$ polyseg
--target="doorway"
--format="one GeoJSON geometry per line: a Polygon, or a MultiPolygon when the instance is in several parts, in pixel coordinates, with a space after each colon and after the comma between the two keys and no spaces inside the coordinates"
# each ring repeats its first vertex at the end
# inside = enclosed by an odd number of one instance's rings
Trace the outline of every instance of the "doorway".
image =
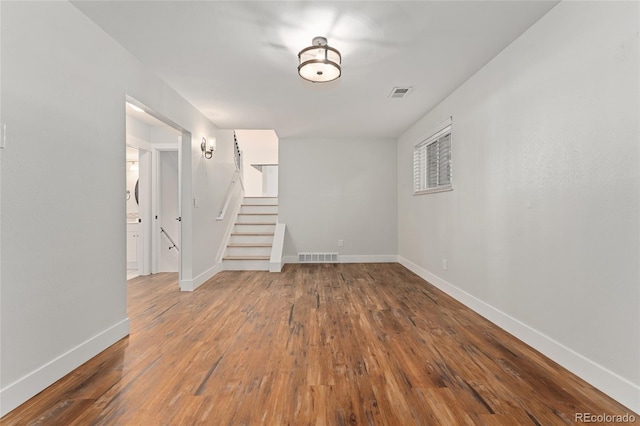
{"type": "Polygon", "coordinates": [[[182,235],[180,205],[181,169],[181,143],[184,130],[128,97],[126,103],[127,219],[127,279],[142,275],[147,275],[160,272],[177,272],[180,279],[182,261],[180,252],[182,235]]]}
{"type": "Polygon", "coordinates": [[[154,206],[154,221],[156,229],[154,234],[158,236],[157,242],[153,248],[155,255],[153,256],[154,262],[153,272],[178,272],[180,267],[181,216],[180,212],[179,173],[179,159],[178,150],[156,150],[156,175],[154,180],[156,187],[153,192],[156,194],[154,206]]]}

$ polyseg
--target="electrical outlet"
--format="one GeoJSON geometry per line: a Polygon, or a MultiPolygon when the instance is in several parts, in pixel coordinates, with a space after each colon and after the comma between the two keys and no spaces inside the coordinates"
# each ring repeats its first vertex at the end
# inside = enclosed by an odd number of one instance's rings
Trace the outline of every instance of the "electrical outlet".
{"type": "Polygon", "coordinates": [[[443,259],[442,262],[442,269],[446,271],[448,268],[448,263],[447,259],[443,259]]]}
{"type": "Polygon", "coordinates": [[[194,197],[194,206],[195,208],[199,208],[200,206],[200,201],[198,197],[194,197]]]}
{"type": "Polygon", "coordinates": [[[344,240],[338,240],[338,247],[343,247],[344,245],[344,240]]]}
{"type": "Polygon", "coordinates": [[[3,149],[6,147],[6,124],[0,124],[0,148],[3,149]]]}

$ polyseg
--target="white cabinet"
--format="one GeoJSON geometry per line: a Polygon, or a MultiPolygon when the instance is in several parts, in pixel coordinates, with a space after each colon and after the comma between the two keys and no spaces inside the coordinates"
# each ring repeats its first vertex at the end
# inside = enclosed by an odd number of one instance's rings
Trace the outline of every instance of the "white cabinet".
{"type": "Polygon", "coordinates": [[[127,224],[127,237],[126,241],[127,259],[127,269],[138,269],[139,256],[138,252],[142,245],[140,227],[140,223],[136,223],[132,224],[127,224]]]}

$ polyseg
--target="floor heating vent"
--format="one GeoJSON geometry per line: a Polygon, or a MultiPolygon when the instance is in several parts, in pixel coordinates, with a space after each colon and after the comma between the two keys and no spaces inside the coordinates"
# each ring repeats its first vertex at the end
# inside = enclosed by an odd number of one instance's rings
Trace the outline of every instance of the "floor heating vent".
{"type": "Polygon", "coordinates": [[[338,253],[298,253],[298,263],[338,263],[338,253]]]}

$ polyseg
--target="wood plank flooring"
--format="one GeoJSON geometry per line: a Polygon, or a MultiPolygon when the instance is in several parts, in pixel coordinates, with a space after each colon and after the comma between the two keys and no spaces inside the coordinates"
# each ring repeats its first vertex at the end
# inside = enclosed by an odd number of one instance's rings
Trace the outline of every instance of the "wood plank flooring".
{"type": "Polygon", "coordinates": [[[176,274],[161,274],[129,280],[129,310],[131,334],[1,419],[2,425],[409,425],[549,425],[574,424],[575,413],[624,414],[630,411],[433,287],[398,264],[329,264],[325,265],[287,265],[279,275],[266,272],[222,272],[192,293],[179,293],[176,274]]]}

